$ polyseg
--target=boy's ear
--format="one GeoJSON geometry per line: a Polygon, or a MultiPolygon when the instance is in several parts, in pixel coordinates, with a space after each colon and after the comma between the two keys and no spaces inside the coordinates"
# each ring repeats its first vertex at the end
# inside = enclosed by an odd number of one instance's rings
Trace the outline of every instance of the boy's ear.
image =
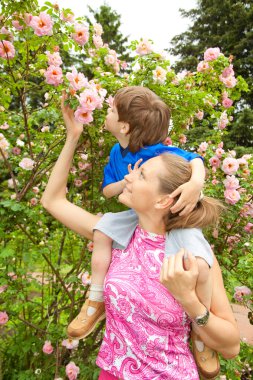
{"type": "Polygon", "coordinates": [[[129,123],[125,122],[123,122],[120,130],[120,133],[125,134],[125,135],[129,133],[129,129],[130,129],[129,123]]]}
{"type": "Polygon", "coordinates": [[[165,195],[161,197],[156,201],[155,208],[158,209],[165,209],[171,206],[174,200],[173,198],[170,198],[169,194],[167,195],[165,195]]]}

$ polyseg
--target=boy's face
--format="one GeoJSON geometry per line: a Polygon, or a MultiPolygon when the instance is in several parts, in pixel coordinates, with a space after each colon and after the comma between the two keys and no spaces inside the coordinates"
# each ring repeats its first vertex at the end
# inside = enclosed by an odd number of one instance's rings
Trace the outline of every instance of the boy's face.
{"type": "Polygon", "coordinates": [[[118,134],[119,134],[122,127],[123,123],[118,121],[119,118],[116,106],[114,104],[112,108],[108,108],[107,115],[105,121],[105,129],[112,133],[116,138],[118,134]]]}

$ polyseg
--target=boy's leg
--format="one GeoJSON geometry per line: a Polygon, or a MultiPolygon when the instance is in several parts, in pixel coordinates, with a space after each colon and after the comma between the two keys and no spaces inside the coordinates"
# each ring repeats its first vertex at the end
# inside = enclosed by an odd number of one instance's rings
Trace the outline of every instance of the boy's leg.
{"type": "Polygon", "coordinates": [[[97,323],[98,322],[105,318],[105,312],[103,292],[104,280],[110,264],[112,247],[112,240],[98,230],[94,230],[94,245],[91,262],[92,266],[91,283],[89,295],[84,304],[80,312],[74,320],[69,324],[67,331],[69,338],[81,339],[89,335],[94,329],[97,323]]]}
{"type": "MultiPolygon", "coordinates": [[[[202,328],[192,323],[192,338],[193,354],[200,373],[204,379],[213,379],[218,375],[220,368],[219,360],[217,352],[210,348],[205,345],[198,334],[198,330],[202,328]]],[[[197,258],[198,265],[199,269],[199,276],[197,282],[196,288],[196,292],[200,301],[210,310],[211,301],[212,293],[212,276],[211,271],[207,263],[202,258],[197,258]]]]}

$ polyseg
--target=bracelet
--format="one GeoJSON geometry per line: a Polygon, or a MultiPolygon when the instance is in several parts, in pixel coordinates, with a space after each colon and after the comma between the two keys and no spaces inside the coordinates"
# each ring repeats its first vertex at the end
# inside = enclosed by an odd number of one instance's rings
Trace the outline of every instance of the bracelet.
{"type": "Polygon", "coordinates": [[[206,307],[206,312],[204,314],[197,316],[196,317],[192,319],[192,323],[193,322],[199,326],[205,326],[207,324],[210,314],[208,309],[206,307]]]}

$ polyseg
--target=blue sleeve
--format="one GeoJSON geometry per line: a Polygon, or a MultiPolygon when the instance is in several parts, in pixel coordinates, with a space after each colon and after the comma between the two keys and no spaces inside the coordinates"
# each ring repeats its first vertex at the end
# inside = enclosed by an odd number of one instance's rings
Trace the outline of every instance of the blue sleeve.
{"type": "Polygon", "coordinates": [[[113,165],[112,166],[113,157],[115,153],[115,145],[111,150],[108,164],[104,167],[104,173],[102,185],[102,189],[108,185],[112,183],[118,182],[117,181],[115,174],[115,171],[113,165]]]}
{"type": "Polygon", "coordinates": [[[190,161],[196,158],[198,158],[202,159],[203,162],[204,160],[202,156],[195,153],[189,152],[188,152],[177,147],[172,146],[168,146],[162,145],[164,146],[159,147],[159,154],[166,153],[166,152],[168,153],[177,154],[177,155],[182,157],[188,161],[190,161]]]}

